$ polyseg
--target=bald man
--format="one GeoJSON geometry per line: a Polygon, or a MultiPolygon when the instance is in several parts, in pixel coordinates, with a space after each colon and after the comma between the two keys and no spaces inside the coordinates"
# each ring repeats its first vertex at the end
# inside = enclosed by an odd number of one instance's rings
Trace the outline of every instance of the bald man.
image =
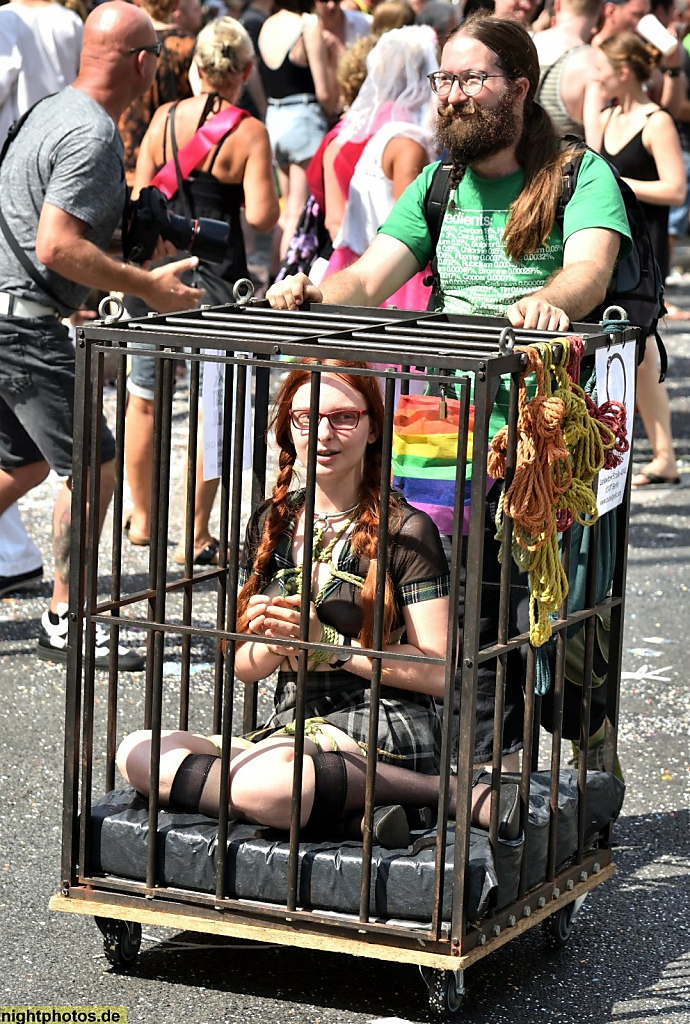
{"type": "MultiPolygon", "coordinates": [[[[132,100],[149,88],[155,75],[159,44],[149,16],[132,4],[114,0],[98,6],[85,22],[80,72],[72,85],[34,107],[7,152],[0,170],[0,207],[8,228],[0,236],[0,445],[0,516],[53,468],[65,481],[54,506],[53,532],[55,567],[52,602],[41,618],[38,654],[50,660],[66,661],[72,450],[75,364],[74,349],[59,319],[80,308],[90,289],[122,291],[138,295],[159,312],[195,307],[204,293],[183,284],[179,275],[196,264],[196,258],[184,259],[150,271],[112,259],[105,252],[123,209],[125,194],[123,148],[116,126],[119,116],[132,100]]],[[[102,463],[98,515],[101,526],[113,492],[115,444],[105,421],[101,427],[102,463]]],[[[133,650],[119,646],[116,661],[122,670],[141,670],[145,660],[133,650]]],[[[96,665],[108,668],[111,647],[107,631],[97,626],[96,665]]]]}

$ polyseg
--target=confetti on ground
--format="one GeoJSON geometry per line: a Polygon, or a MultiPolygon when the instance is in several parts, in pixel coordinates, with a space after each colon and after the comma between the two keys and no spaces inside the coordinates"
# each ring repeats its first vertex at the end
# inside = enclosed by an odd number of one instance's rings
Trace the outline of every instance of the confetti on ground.
{"type": "Polygon", "coordinates": [[[672,668],[671,665],[651,670],[649,665],[644,664],[635,672],[621,672],[621,679],[633,679],[643,681],[645,680],[655,682],[669,682],[671,678],[660,674],[672,668]]]}

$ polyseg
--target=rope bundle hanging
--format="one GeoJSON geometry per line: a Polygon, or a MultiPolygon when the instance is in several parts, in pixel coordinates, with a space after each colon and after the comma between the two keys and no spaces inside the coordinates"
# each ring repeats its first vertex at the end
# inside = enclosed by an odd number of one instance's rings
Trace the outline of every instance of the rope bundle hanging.
{"type": "MultiPolygon", "coordinates": [[[[625,402],[611,399],[607,392],[607,400],[598,406],[585,390],[584,396],[590,415],[612,433],[615,439],[613,447],[606,447],[603,469],[612,469],[621,464],[624,454],[630,449],[627,427],[627,413],[625,402]]],[[[572,335],[568,340],[570,345],[570,357],[567,367],[567,375],[574,384],[580,384],[580,369],[584,345],[582,339],[572,335]]],[[[593,376],[592,383],[597,380],[593,376]]]]}
{"type": "MultiPolygon", "coordinates": [[[[556,515],[566,493],[572,488],[573,472],[562,429],[565,406],[562,398],[551,395],[551,348],[516,347],[516,351],[525,352],[526,364],[520,375],[518,409],[516,465],[513,480],[501,498],[497,515],[497,539],[503,541],[505,515],[514,520],[512,554],[519,567],[528,573],[531,596],[529,611],[530,641],[536,648],[546,642],[551,634],[550,612],[556,612],[568,593],[568,582],[559,557],[556,515]],[[536,394],[529,401],[525,380],[533,372],[536,378],[536,394]]],[[[487,470],[495,478],[505,478],[508,428],[504,427],[493,437],[487,470]]]]}
{"type": "MultiPolygon", "coordinates": [[[[520,374],[518,408],[516,463],[513,480],[501,497],[497,517],[497,540],[503,541],[505,515],[513,520],[512,555],[520,569],[529,574],[530,600],[530,641],[537,648],[551,637],[551,615],[557,612],[568,594],[568,582],[559,557],[558,536],[575,521],[584,526],[592,525],[598,517],[596,499],[591,485],[598,472],[607,465],[607,457],[621,441],[609,422],[620,428],[620,410],[613,408],[598,409],[578,383],[583,347],[581,338],[572,337],[562,342],[562,358],[554,364],[551,344],[516,348],[525,354],[526,364],[520,374]],[[525,379],[533,373],[536,379],[536,394],[529,400],[525,379]],[[557,386],[552,389],[552,375],[557,386]]],[[[493,477],[505,479],[508,431],[507,425],[492,440],[487,469],[493,477]]]]}
{"type": "MultiPolygon", "coordinates": [[[[602,435],[605,442],[609,441],[609,432],[614,436],[614,442],[612,446],[605,443],[604,469],[613,469],[622,463],[624,454],[630,449],[627,427],[627,411],[624,402],[612,399],[607,392],[606,401],[598,405],[585,390],[584,397],[590,415],[603,429],[602,435]]],[[[580,384],[580,368],[584,344],[581,338],[573,336],[568,339],[570,346],[570,357],[567,367],[567,375],[574,384],[580,384]]],[[[596,382],[594,376],[591,381],[596,382]]]]}
{"type": "Polygon", "coordinates": [[[553,368],[556,385],[554,394],[564,401],[563,436],[571,458],[573,478],[572,486],[564,496],[557,514],[557,529],[562,532],[571,526],[574,520],[583,526],[591,525],[598,517],[596,498],[591,486],[594,477],[605,466],[606,454],[615,445],[615,436],[605,423],[593,418],[589,407],[592,403],[579,384],[579,373],[583,343],[580,338],[570,337],[563,342],[562,358],[553,368]],[[577,352],[574,360],[571,354],[577,352]],[[573,377],[577,371],[577,380],[573,377]]]}

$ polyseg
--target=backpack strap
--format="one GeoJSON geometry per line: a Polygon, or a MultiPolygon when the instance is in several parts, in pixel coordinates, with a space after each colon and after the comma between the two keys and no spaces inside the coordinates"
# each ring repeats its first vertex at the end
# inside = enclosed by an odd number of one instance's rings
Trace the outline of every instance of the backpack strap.
{"type": "Polygon", "coordinates": [[[566,204],[573,198],[577,184],[577,180],[584,153],[589,149],[581,138],[575,135],[568,134],[563,137],[563,141],[568,157],[562,168],[562,188],[556,212],[556,220],[562,226],[566,204]]]}
{"type": "MultiPolygon", "coordinates": [[[[583,156],[590,149],[578,136],[566,135],[564,141],[569,152],[569,158],[563,166],[562,179],[562,191],[557,208],[556,219],[562,227],[565,207],[575,193],[578,175],[583,156]]],[[[657,287],[659,302],[659,314],[657,319],[653,320],[647,333],[655,338],[658,346],[660,374],[659,383],[665,381],[668,365],[667,351],[658,330],[658,319],[666,314],[663,285],[658,267],[654,260],[656,274],[659,279],[657,287]]],[[[631,192],[629,186],[623,182],[617,169],[606,157],[602,157],[606,162],[614,175],[624,199],[626,190],[631,192]]],[[[640,331],[640,339],[638,351],[638,366],[644,357],[646,338],[644,331],[640,331]]],[[[614,281],[618,271],[614,271],[614,281]]]]}
{"type": "Polygon", "coordinates": [[[46,99],[56,94],[52,93],[39,100],[12,123],[9,128],[7,134],[0,151],[0,166],[4,160],[10,146],[18,134],[28,118],[35,108],[46,99]]]}
{"type": "Polygon", "coordinates": [[[177,182],[177,192],[182,203],[184,216],[188,219],[192,219],[190,214],[189,205],[183,187],[184,180],[179,161],[179,152],[177,144],[175,126],[175,111],[179,101],[175,101],[172,106],[169,113],[169,124],[171,141],[172,159],[174,166],[177,182]]]}
{"type": "MultiPolygon", "coordinates": [[[[62,302],[40,274],[16,239],[0,208],[0,229],[14,255],[23,268],[37,286],[51,301],[62,316],[69,316],[74,311],[62,302]]],[[[5,140],[0,151],[0,166],[3,163],[9,148],[32,112],[43,100],[50,97],[46,96],[31,107],[12,123],[5,140]]]]}
{"type": "Polygon", "coordinates": [[[423,280],[425,285],[431,285],[432,290],[427,309],[435,309],[435,298],[438,293],[440,282],[438,271],[436,252],[443,221],[449,200],[451,179],[453,165],[440,162],[433,173],[430,185],[425,198],[424,208],[425,218],[428,226],[432,244],[431,275],[423,280]]]}
{"type": "Polygon", "coordinates": [[[425,200],[425,217],[430,233],[433,248],[435,253],[440,235],[442,225],[449,199],[451,173],[453,168],[451,164],[439,163],[434,172],[425,200]]]}

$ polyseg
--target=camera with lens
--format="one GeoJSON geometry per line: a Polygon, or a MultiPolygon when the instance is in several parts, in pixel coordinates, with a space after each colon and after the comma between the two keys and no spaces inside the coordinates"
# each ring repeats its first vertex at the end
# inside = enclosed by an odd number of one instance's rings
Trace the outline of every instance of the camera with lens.
{"type": "Polygon", "coordinates": [[[122,236],[123,254],[126,260],[140,264],[152,259],[159,237],[174,244],[178,249],[186,251],[209,263],[221,263],[226,256],[230,238],[230,227],[226,222],[207,218],[190,219],[173,213],[169,208],[165,195],[155,186],[142,189],[137,199],[129,203],[125,213],[122,236]]]}

